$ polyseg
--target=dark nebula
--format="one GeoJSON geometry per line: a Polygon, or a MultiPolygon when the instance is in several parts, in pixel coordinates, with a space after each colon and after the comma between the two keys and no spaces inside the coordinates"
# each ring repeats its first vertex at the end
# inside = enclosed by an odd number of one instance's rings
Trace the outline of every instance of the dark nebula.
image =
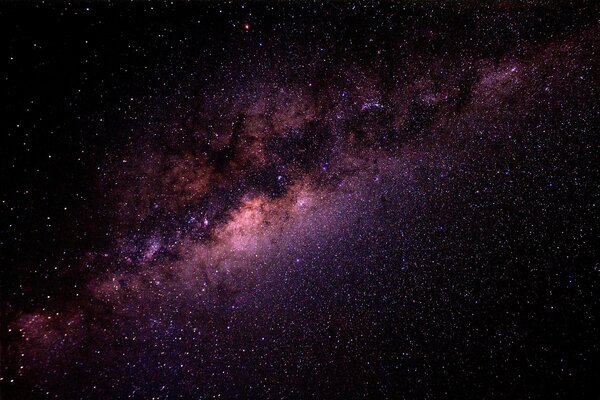
{"type": "Polygon", "coordinates": [[[2,217],[2,399],[306,399],[395,398],[408,399],[599,399],[599,217],[600,6],[597,2],[456,1],[385,3],[86,3],[2,3],[0,9],[4,52],[4,121],[2,217]]]}

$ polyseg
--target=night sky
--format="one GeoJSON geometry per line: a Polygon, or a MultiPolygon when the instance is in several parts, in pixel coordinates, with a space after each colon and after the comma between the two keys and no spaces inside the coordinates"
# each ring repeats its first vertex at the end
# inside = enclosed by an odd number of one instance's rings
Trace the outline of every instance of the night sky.
{"type": "Polygon", "coordinates": [[[600,399],[599,258],[600,3],[593,1],[420,1],[387,3],[168,3],[4,2],[0,4],[3,109],[1,211],[2,399],[384,399],[600,399]]]}

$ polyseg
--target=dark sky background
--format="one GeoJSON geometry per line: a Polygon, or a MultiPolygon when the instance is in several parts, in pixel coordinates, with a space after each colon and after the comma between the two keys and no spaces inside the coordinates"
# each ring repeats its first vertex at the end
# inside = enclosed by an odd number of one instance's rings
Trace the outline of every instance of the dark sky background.
{"type": "Polygon", "coordinates": [[[0,3],[4,100],[1,209],[2,399],[207,398],[575,398],[598,399],[598,151],[600,11],[596,2],[422,2],[384,3],[59,3],[0,3]]]}

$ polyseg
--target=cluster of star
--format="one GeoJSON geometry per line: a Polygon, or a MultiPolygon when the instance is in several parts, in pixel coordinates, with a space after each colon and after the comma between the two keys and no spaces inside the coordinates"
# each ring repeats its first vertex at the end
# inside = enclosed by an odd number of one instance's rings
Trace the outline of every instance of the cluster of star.
{"type": "MultiPolygon", "coordinates": [[[[599,29],[595,24],[582,24],[545,40],[519,40],[509,46],[471,43],[472,35],[465,34],[456,48],[448,43],[451,29],[445,26],[422,27],[409,19],[405,33],[394,33],[400,23],[390,18],[380,33],[374,26],[369,37],[350,36],[348,43],[328,43],[333,34],[326,21],[301,31],[304,41],[273,26],[277,38],[268,38],[265,22],[244,8],[244,17],[233,22],[235,38],[211,71],[177,71],[178,88],[153,96],[120,147],[101,158],[95,182],[106,245],[82,251],[79,270],[87,279],[70,296],[44,307],[18,311],[8,324],[10,365],[15,371],[10,383],[32,382],[35,391],[51,396],[142,398],[268,398],[376,396],[459,394],[455,381],[470,387],[473,396],[515,385],[528,394],[538,380],[557,375],[565,387],[548,389],[559,396],[573,384],[572,376],[585,376],[593,350],[582,341],[559,340],[574,324],[586,338],[594,332],[588,312],[594,300],[583,282],[591,271],[589,258],[595,223],[590,193],[594,178],[589,166],[594,154],[592,109],[599,78],[592,73],[599,29]],[[531,345],[553,320],[561,323],[549,335],[559,343],[531,345]],[[524,322],[532,315],[541,323],[532,327],[524,322]],[[532,378],[525,384],[513,366],[532,378]],[[570,312],[563,301],[571,299],[577,304],[570,312]],[[422,48],[415,36],[430,44],[422,48]]],[[[368,11],[343,8],[350,22],[368,11]]],[[[486,19],[484,12],[461,18],[486,19]]]]}

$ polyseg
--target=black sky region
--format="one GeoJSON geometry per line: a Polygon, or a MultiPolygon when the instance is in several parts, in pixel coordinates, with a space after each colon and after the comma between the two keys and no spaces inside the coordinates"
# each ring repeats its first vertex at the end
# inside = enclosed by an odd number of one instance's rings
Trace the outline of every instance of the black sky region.
{"type": "Polygon", "coordinates": [[[600,10],[595,1],[506,1],[293,2],[71,2],[1,2],[3,108],[1,256],[2,264],[1,399],[360,399],[598,399],[598,288],[598,149],[600,10]]]}

